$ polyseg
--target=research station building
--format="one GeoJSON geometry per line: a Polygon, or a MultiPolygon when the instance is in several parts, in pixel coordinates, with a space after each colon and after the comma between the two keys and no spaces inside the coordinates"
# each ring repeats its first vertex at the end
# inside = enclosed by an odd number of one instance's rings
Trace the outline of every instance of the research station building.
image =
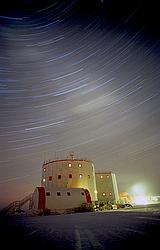
{"type": "Polygon", "coordinates": [[[110,203],[114,204],[118,203],[119,199],[119,195],[116,178],[115,174],[111,172],[103,172],[99,173],[95,173],[96,179],[97,197],[99,202],[105,202],[103,203],[112,202],[110,203]]]}
{"type": "Polygon", "coordinates": [[[91,199],[93,203],[97,201],[97,192],[96,185],[95,170],[93,162],[88,160],[80,159],[74,159],[73,155],[68,159],[63,159],[50,161],[43,164],[42,169],[42,181],[41,185],[45,188],[46,192],[53,188],[82,188],[86,189],[90,192],[91,198],[91,199]]]}

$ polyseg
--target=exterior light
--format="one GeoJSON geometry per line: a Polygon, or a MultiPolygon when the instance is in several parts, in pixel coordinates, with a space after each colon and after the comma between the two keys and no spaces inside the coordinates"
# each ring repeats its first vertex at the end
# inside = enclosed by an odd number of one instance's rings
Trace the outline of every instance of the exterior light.
{"type": "Polygon", "coordinates": [[[106,196],[106,193],[104,192],[103,191],[102,196],[106,196]]]}
{"type": "Polygon", "coordinates": [[[44,182],[47,180],[44,178],[41,180],[44,182]]]}
{"type": "Polygon", "coordinates": [[[100,178],[103,179],[103,175],[101,175],[100,178]]]}
{"type": "Polygon", "coordinates": [[[137,205],[145,205],[149,203],[147,197],[144,195],[139,195],[135,197],[134,198],[134,203],[137,205]]]}
{"type": "Polygon", "coordinates": [[[148,204],[149,202],[148,198],[146,194],[146,186],[142,183],[138,183],[133,186],[131,191],[133,196],[133,200],[135,204],[140,205],[148,204]]]}
{"type": "Polygon", "coordinates": [[[82,178],[82,174],[80,174],[79,177],[82,178]]]}
{"type": "Polygon", "coordinates": [[[70,163],[67,165],[70,167],[72,167],[72,164],[70,163]]]}
{"type": "Polygon", "coordinates": [[[142,184],[136,184],[132,187],[132,191],[133,195],[144,195],[145,193],[145,186],[142,184]]]}
{"type": "Polygon", "coordinates": [[[81,169],[82,165],[80,162],[78,165],[81,169]]]}
{"type": "Polygon", "coordinates": [[[43,168],[43,171],[46,172],[46,168],[43,168]]]}

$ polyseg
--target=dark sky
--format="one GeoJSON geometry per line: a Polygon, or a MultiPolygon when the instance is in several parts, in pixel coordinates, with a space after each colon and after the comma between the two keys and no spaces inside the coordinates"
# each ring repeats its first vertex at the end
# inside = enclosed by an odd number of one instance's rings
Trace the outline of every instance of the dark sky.
{"type": "Polygon", "coordinates": [[[73,150],[76,157],[92,160],[95,164],[96,171],[111,171],[116,174],[119,191],[130,191],[133,185],[137,183],[142,183],[148,193],[156,194],[160,192],[160,87],[160,40],[158,7],[154,1],[132,1],[101,0],[36,1],[23,0],[10,2],[6,0],[2,2],[0,17],[0,205],[7,203],[20,198],[32,192],[35,186],[40,185],[41,173],[41,167],[44,160],[59,158],[66,158],[73,150]]]}

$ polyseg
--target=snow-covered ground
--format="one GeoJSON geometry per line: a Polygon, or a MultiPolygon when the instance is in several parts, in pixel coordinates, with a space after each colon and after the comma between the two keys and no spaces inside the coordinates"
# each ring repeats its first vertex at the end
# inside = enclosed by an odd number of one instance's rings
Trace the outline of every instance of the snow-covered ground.
{"type": "Polygon", "coordinates": [[[160,206],[154,206],[150,207],[139,207],[131,209],[116,210],[112,210],[105,212],[91,212],[59,215],[39,216],[34,216],[30,214],[24,214],[8,216],[3,216],[1,219],[1,231],[2,229],[1,238],[4,239],[1,243],[5,243],[6,248],[11,244],[12,247],[16,249],[47,249],[57,250],[62,249],[79,250],[84,249],[88,250],[93,249],[97,250],[102,249],[110,250],[119,249],[132,249],[136,248],[140,250],[140,246],[145,244],[145,249],[150,249],[159,244],[160,220],[160,206]]]}

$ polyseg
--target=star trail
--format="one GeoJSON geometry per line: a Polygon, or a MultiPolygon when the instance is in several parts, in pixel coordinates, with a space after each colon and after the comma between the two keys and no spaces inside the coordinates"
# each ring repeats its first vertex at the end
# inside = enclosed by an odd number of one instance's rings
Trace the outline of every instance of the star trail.
{"type": "Polygon", "coordinates": [[[160,176],[160,114],[160,59],[159,54],[160,50],[158,24],[159,18],[154,3],[147,4],[143,1],[119,1],[84,0],[30,1],[14,1],[6,7],[1,8],[0,19],[0,144],[0,195],[1,205],[30,193],[35,185],[39,185],[41,176],[41,167],[44,161],[56,158],[66,158],[73,150],[77,157],[94,160],[96,171],[111,171],[116,174],[118,185],[120,191],[128,191],[133,183],[142,182],[147,184],[149,193],[158,194],[160,190],[159,182],[160,176]]]}

